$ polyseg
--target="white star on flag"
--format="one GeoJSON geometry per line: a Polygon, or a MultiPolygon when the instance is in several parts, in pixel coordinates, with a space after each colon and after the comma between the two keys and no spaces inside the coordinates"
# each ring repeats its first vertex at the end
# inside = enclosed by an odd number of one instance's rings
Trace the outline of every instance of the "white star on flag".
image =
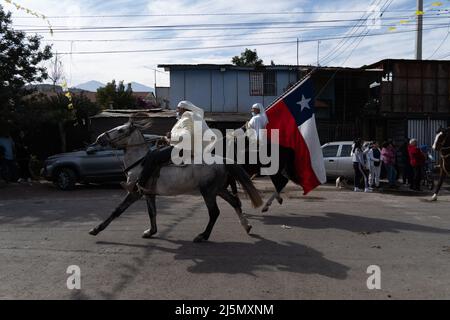
{"type": "Polygon", "coordinates": [[[302,96],[302,100],[298,102],[297,101],[297,105],[300,105],[301,106],[301,110],[302,112],[305,108],[310,109],[309,102],[312,100],[310,99],[306,99],[303,94],[302,96]]]}

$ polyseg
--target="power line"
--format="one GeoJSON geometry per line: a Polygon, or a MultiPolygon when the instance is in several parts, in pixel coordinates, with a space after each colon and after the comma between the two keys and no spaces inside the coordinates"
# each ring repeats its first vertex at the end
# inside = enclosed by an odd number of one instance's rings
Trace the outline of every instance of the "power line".
{"type": "MultiPolygon", "coordinates": [[[[182,13],[160,14],[129,14],[107,15],[62,15],[46,16],[47,18],[54,19],[79,18],[124,18],[131,17],[129,18],[138,17],[174,17],[197,16],[225,16],[266,15],[291,15],[314,14],[335,14],[358,13],[365,13],[367,10],[344,10],[340,11],[295,11],[273,12],[233,12],[211,13],[182,13]]],[[[406,13],[410,12],[414,12],[415,8],[409,9],[394,9],[387,11],[389,12],[406,13]]],[[[33,19],[36,17],[26,16],[17,16],[13,19],[33,19]]],[[[439,11],[444,11],[447,9],[441,9],[439,11]]]]}
{"type": "MultiPolygon", "coordinates": [[[[347,40],[345,39],[347,38],[343,38],[340,42],[323,57],[322,56],[322,61],[327,61],[327,57],[328,58],[331,56],[345,44],[347,40]]],[[[361,22],[357,22],[357,23],[345,34],[350,36],[354,34],[355,34],[358,29],[361,22]]],[[[364,19],[366,22],[368,17],[365,19],[364,18],[367,13],[367,10],[361,17],[360,19],[364,19]]],[[[376,0],[373,0],[371,4],[372,7],[374,5],[376,0]]]]}
{"type": "MultiPolygon", "coordinates": [[[[234,38],[237,36],[242,36],[242,34],[235,34],[233,35],[221,35],[209,36],[175,37],[169,38],[165,37],[141,38],[119,39],[88,39],[90,40],[82,39],[58,39],[54,40],[50,39],[44,39],[45,41],[52,42],[115,42],[138,41],[153,41],[157,40],[172,41],[176,41],[191,40],[189,41],[201,40],[205,38],[223,39],[230,38],[234,38]]],[[[360,35],[353,35],[351,36],[341,36],[321,38],[312,38],[304,37],[298,42],[308,42],[320,40],[330,40],[347,39],[351,38],[360,37],[360,35]]],[[[252,40],[284,39],[291,39],[296,38],[296,34],[291,36],[273,37],[264,37],[252,38],[252,40]]],[[[385,33],[378,33],[369,36],[376,36],[396,34],[407,33],[417,31],[414,29],[412,30],[407,30],[385,33]]],[[[438,29],[447,28],[447,26],[443,26],[441,27],[431,28],[427,28],[423,30],[433,30],[438,29]]],[[[271,32],[279,34],[281,32],[271,32]]],[[[259,33],[255,35],[259,35],[259,33]]]]}
{"type": "MultiPolygon", "coordinates": [[[[72,52],[71,54],[75,55],[100,54],[108,54],[131,53],[161,52],[180,51],[205,50],[214,49],[219,49],[241,47],[264,46],[271,45],[290,44],[298,42],[295,38],[291,41],[284,41],[274,42],[242,44],[226,45],[218,46],[196,47],[172,48],[148,49],[127,50],[123,50],[93,51],[88,51],[72,52]]],[[[406,31],[401,31],[388,33],[370,34],[365,36],[382,36],[398,34],[399,33],[413,32],[416,30],[410,30],[406,31]]],[[[321,41],[339,39],[339,37],[331,37],[327,38],[323,38],[309,39],[301,40],[301,42],[321,41]]],[[[443,27],[431,28],[425,30],[433,30],[441,28],[446,28],[447,26],[443,27]]],[[[358,35],[352,37],[362,37],[358,35]]],[[[63,54],[69,54],[67,53],[60,53],[63,54]]]]}
{"type": "MultiPolygon", "coordinates": [[[[145,25],[123,26],[69,26],[71,27],[63,26],[58,26],[52,25],[52,29],[55,31],[88,30],[103,30],[116,29],[120,30],[135,29],[167,29],[190,28],[204,28],[227,27],[244,27],[255,26],[259,27],[264,26],[299,24],[337,23],[344,22],[364,22],[368,19],[363,19],[340,19],[318,20],[283,21],[246,22],[218,23],[207,23],[187,24],[165,25],[145,25]]],[[[22,31],[47,30],[47,28],[42,28],[39,26],[16,25],[20,27],[34,28],[36,29],[25,29],[22,31]]],[[[397,21],[403,17],[385,17],[384,20],[390,20],[397,21]]],[[[427,19],[437,19],[448,18],[444,16],[428,16],[427,19]]]]}
{"type": "MultiPolygon", "coordinates": [[[[79,30],[75,29],[71,30],[52,30],[56,33],[106,33],[129,32],[165,32],[188,31],[203,31],[226,30],[259,30],[262,28],[257,26],[252,27],[228,27],[206,28],[195,28],[173,29],[115,29],[97,30],[93,29],[89,30],[79,30]]],[[[47,29],[17,29],[24,32],[42,34],[46,34],[50,31],[47,29]]],[[[299,29],[299,26],[268,26],[264,29],[278,29],[282,30],[289,29],[299,29]]],[[[431,24],[423,24],[426,26],[435,26],[448,25],[445,23],[435,23],[431,24]]],[[[302,29],[309,30],[318,27],[316,26],[306,26],[302,29]]],[[[331,26],[320,26],[325,29],[336,28],[340,26],[331,26]]],[[[384,25],[387,26],[395,26],[393,25],[384,25]]]]}
{"type": "MultiPolygon", "coordinates": [[[[43,39],[44,41],[53,42],[116,42],[139,41],[148,41],[163,40],[172,41],[189,40],[214,39],[220,39],[235,38],[241,36],[249,36],[254,35],[256,36],[264,34],[280,34],[280,31],[270,31],[266,32],[258,32],[254,34],[230,34],[208,35],[186,36],[175,36],[171,37],[167,36],[161,37],[151,37],[129,38],[103,39],[43,39]]],[[[308,31],[330,29],[335,29],[338,27],[334,26],[332,27],[320,28],[308,29],[308,31]]],[[[282,34],[288,33],[292,33],[299,34],[300,31],[305,30],[300,28],[299,30],[283,31],[282,34]]],[[[254,38],[257,39],[278,39],[283,37],[263,37],[265,38],[254,38]]],[[[297,37],[295,35],[285,37],[283,38],[288,38],[297,37]]],[[[345,38],[338,37],[332,39],[341,39],[345,38]]],[[[411,28],[416,26],[410,25],[411,28]]],[[[338,26],[341,27],[349,27],[347,26],[338,26]]]]}
{"type": "MultiPolygon", "coordinates": [[[[365,37],[369,35],[371,29],[366,25],[364,29],[359,33],[359,36],[356,36],[354,40],[353,38],[352,40],[344,50],[339,53],[338,53],[333,56],[333,55],[326,60],[326,63],[329,63],[334,60],[338,58],[348,49],[356,42],[356,46],[351,50],[350,56],[346,58],[343,64],[348,60],[354,51],[360,44],[365,37]],[[357,37],[361,37],[360,41],[357,37]],[[364,33],[365,29],[367,29],[368,30],[364,33]]],[[[380,17],[382,17],[386,10],[387,10],[394,0],[386,0],[381,10],[380,17]]],[[[367,22],[370,16],[370,12],[369,16],[365,19],[367,22]]],[[[379,1],[380,4],[382,0],[379,1]]]]}
{"type": "Polygon", "coordinates": [[[440,60],[450,57],[450,52],[448,52],[438,58],[438,60],[440,60]]]}
{"type": "Polygon", "coordinates": [[[443,38],[441,42],[438,46],[434,51],[427,59],[431,59],[439,50],[443,45],[445,43],[446,43],[448,36],[449,38],[450,32],[450,23],[449,21],[447,33],[445,37],[443,38]]]}

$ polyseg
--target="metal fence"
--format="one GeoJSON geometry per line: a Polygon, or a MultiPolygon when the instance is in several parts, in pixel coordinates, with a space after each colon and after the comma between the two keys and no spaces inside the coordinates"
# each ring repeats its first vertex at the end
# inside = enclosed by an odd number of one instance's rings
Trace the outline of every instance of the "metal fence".
{"type": "MultiPolygon", "coordinates": [[[[418,145],[426,145],[430,147],[433,145],[437,130],[441,127],[447,127],[449,121],[445,120],[437,120],[428,119],[424,120],[408,120],[408,135],[410,138],[414,138],[418,140],[418,145]]],[[[436,162],[438,160],[438,153],[432,150],[432,155],[436,162]]]]}

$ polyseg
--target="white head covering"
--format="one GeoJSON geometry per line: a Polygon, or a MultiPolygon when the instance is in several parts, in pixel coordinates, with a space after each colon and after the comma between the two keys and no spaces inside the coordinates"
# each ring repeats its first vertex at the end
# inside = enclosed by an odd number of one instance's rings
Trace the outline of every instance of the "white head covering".
{"type": "Polygon", "coordinates": [[[265,124],[266,126],[268,122],[269,122],[267,116],[265,112],[265,110],[264,106],[260,103],[255,103],[252,107],[252,109],[256,109],[260,110],[260,114],[265,120],[265,124]]]}
{"type": "Polygon", "coordinates": [[[194,105],[192,102],[188,101],[181,101],[178,105],[177,107],[180,108],[190,111],[195,115],[198,117],[203,118],[204,116],[204,110],[194,105]]]}
{"type": "Polygon", "coordinates": [[[252,107],[252,109],[257,109],[261,111],[265,110],[264,109],[263,105],[260,103],[255,103],[252,107]]]}

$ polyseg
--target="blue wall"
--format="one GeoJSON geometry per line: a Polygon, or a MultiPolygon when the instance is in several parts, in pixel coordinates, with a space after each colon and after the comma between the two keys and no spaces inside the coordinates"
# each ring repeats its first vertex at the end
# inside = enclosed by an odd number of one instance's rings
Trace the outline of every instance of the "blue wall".
{"type": "Polygon", "coordinates": [[[266,107],[284,92],[289,83],[294,83],[296,80],[296,71],[280,70],[276,71],[277,85],[277,96],[250,96],[249,79],[249,71],[243,70],[227,70],[222,72],[219,70],[190,70],[170,70],[170,107],[175,108],[179,101],[188,100],[208,112],[249,112],[252,105],[257,102],[261,103],[266,107]]]}

